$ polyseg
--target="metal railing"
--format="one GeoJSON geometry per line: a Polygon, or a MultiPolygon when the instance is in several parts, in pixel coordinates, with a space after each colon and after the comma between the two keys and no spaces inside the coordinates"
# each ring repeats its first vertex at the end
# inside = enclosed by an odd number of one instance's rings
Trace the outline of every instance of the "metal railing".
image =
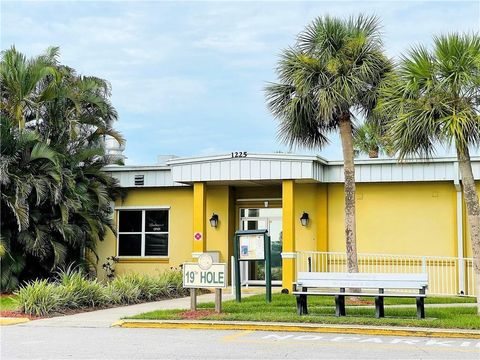
{"type": "MultiPolygon", "coordinates": [[[[371,254],[358,254],[358,258],[359,272],[380,273],[419,273],[424,272],[428,273],[429,283],[428,292],[433,295],[455,295],[462,294],[470,296],[475,296],[475,276],[473,268],[473,260],[469,258],[423,256],[371,254]],[[463,267],[463,271],[458,270],[463,267]]],[[[296,258],[296,272],[347,272],[347,260],[346,253],[332,252],[298,251],[296,258]]]]}

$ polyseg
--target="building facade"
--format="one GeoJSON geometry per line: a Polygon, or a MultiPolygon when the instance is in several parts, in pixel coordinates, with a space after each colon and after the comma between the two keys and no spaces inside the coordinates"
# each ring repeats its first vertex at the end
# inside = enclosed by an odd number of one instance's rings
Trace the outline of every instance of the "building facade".
{"type": "MultiPolygon", "coordinates": [[[[233,237],[236,230],[268,229],[272,242],[272,270],[275,281],[290,290],[295,279],[298,254],[302,252],[345,252],[344,221],[343,170],[342,162],[328,161],[319,157],[282,154],[249,154],[243,152],[217,156],[192,158],[172,158],[161,165],[149,166],[110,166],[106,168],[126,190],[126,197],[115,202],[115,222],[118,234],[111,233],[98,246],[99,264],[98,275],[102,276],[101,261],[111,255],[119,256],[116,273],[133,272],[154,273],[192,260],[205,251],[217,251],[220,261],[229,263],[233,252],[233,237]]],[[[441,158],[427,162],[368,159],[356,161],[357,248],[360,254],[381,254],[456,258],[460,261],[472,256],[457,162],[452,158],[441,158]]],[[[245,282],[261,283],[263,276],[261,263],[242,268],[242,277],[245,282]]],[[[480,159],[472,159],[475,178],[480,179],[480,159]]],[[[466,285],[460,281],[455,286],[460,293],[466,285]]]]}

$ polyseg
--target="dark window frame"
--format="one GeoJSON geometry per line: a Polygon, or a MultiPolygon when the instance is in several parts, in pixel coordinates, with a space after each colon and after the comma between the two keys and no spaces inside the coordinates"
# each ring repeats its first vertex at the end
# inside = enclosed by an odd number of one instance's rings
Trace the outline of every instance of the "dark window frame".
{"type": "Polygon", "coordinates": [[[140,207],[136,208],[116,208],[117,215],[116,213],[117,222],[116,226],[117,230],[116,243],[116,253],[119,258],[126,258],[124,259],[133,258],[143,258],[162,259],[169,258],[170,252],[170,207],[140,207]],[[167,255],[145,255],[146,244],[145,239],[147,234],[167,235],[167,255]],[[120,232],[120,212],[134,212],[136,211],[142,213],[142,226],[140,232],[120,232]],[[146,211],[166,211],[168,219],[167,224],[167,231],[161,231],[157,232],[151,231],[146,231],[146,211]],[[120,235],[141,235],[141,250],[139,255],[119,255],[120,245],[120,235]]]}

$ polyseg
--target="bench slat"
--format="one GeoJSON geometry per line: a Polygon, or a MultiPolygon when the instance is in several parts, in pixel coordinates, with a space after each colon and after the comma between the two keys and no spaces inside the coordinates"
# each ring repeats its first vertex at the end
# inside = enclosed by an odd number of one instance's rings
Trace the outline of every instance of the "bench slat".
{"type": "Polygon", "coordinates": [[[342,295],[346,296],[365,297],[375,297],[379,296],[384,297],[403,297],[410,298],[423,297],[428,296],[424,294],[412,293],[408,294],[402,293],[404,294],[381,293],[383,294],[377,293],[357,293],[327,292],[329,293],[321,292],[293,292],[292,295],[304,295],[327,296],[331,296],[342,295]]]}
{"type": "Polygon", "coordinates": [[[368,288],[401,289],[420,289],[428,285],[428,274],[424,273],[406,274],[382,273],[333,273],[311,272],[299,272],[296,284],[302,287],[335,288],[368,288]]]}

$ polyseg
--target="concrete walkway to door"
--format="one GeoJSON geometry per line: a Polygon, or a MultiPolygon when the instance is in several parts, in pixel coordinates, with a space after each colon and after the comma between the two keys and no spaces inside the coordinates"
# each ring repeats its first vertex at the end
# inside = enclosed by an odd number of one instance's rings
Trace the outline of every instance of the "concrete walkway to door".
{"type": "MultiPolygon", "coordinates": [[[[30,321],[17,326],[33,326],[56,327],[91,327],[95,328],[102,327],[109,327],[114,323],[122,318],[156,310],[179,309],[190,309],[190,297],[184,297],[186,298],[169,299],[158,301],[118,307],[75,314],[42,319],[30,321]]],[[[242,297],[263,293],[265,289],[261,287],[251,287],[247,289],[242,288],[242,297]]],[[[213,302],[215,294],[211,293],[197,296],[197,303],[213,302]]],[[[231,288],[228,288],[223,291],[222,297],[223,301],[234,299],[236,297],[231,295],[231,288]]]]}

